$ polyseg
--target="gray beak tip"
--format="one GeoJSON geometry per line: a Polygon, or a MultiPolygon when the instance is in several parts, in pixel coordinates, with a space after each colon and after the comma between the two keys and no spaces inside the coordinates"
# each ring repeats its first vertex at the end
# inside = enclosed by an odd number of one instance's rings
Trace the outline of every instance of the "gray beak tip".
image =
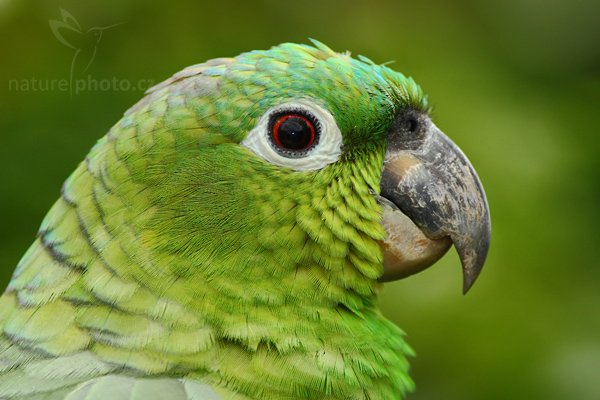
{"type": "Polygon", "coordinates": [[[490,227],[488,218],[485,228],[479,235],[475,235],[471,237],[458,239],[453,238],[453,241],[459,255],[461,261],[463,272],[463,294],[467,293],[476,281],[482,269],[487,257],[490,241],[490,227]]]}
{"type": "Polygon", "coordinates": [[[463,266],[463,295],[466,295],[475,282],[478,277],[481,270],[482,264],[479,266],[475,265],[470,267],[463,266]]]}

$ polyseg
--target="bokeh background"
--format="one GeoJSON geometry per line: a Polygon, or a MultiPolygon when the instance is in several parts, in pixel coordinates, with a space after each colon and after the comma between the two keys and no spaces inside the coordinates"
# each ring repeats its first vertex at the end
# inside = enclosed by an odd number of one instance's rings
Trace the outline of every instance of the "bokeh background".
{"type": "MultiPolygon", "coordinates": [[[[453,250],[434,267],[410,279],[387,285],[382,299],[385,313],[404,329],[417,354],[411,366],[418,390],[409,399],[586,399],[600,400],[600,201],[600,144],[597,124],[600,108],[600,4],[599,0],[508,0],[497,2],[471,0],[447,1],[281,1],[76,1],[0,0],[0,286],[5,286],[16,263],[31,242],[42,218],[59,193],[60,185],[99,137],[142,95],[144,89],[188,65],[219,56],[231,56],[247,50],[267,48],[284,41],[307,42],[308,36],[321,40],[336,50],[365,55],[378,62],[395,61],[393,67],[415,78],[429,95],[437,124],[460,145],[473,162],[487,190],[493,221],[493,238],[489,259],[479,281],[467,296],[462,296],[459,261],[453,250]],[[104,31],[94,59],[85,74],[76,66],[76,78],[130,82],[132,87],[104,90],[91,85],[77,94],[31,81],[68,80],[73,52],[52,33],[48,20],[61,20],[60,7],[70,12],[83,30],[123,23],[104,31]]],[[[96,40],[83,34],[72,39],[92,50],[96,40]]]]}

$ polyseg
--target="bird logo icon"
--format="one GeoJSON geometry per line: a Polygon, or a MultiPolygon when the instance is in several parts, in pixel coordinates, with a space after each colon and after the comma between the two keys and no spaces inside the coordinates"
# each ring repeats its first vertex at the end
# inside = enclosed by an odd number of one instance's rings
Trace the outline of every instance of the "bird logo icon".
{"type": "Polygon", "coordinates": [[[104,31],[123,24],[120,23],[102,27],[94,27],[84,30],[74,16],[66,10],[61,8],[60,11],[62,20],[48,20],[51,30],[60,43],[74,50],[74,54],[71,62],[69,78],[72,90],[72,85],[74,76],[85,73],[93,62],[96,56],[98,47],[104,31]]]}

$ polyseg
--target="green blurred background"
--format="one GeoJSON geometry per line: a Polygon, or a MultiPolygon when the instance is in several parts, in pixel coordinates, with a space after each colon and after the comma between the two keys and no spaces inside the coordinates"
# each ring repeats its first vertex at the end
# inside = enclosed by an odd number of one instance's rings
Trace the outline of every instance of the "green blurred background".
{"type": "Polygon", "coordinates": [[[430,96],[437,124],[463,148],[475,166],[487,190],[493,222],[493,238],[489,259],[479,281],[467,296],[462,297],[459,261],[453,251],[434,267],[413,278],[386,286],[383,300],[384,312],[405,330],[418,355],[411,363],[418,390],[409,399],[600,399],[600,279],[599,256],[600,144],[596,122],[600,109],[600,1],[510,0],[499,2],[464,0],[451,3],[440,0],[422,1],[228,1],[62,1],[0,0],[0,224],[0,285],[4,286],[20,257],[32,241],[40,221],[58,195],[61,184],[98,138],[141,96],[149,81],[158,82],[187,65],[220,56],[231,56],[247,50],[267,48],[284,41],[307,42],[308,37],[319,39],[338,51],[350,50],[379,62],[395,61],[392,67],[414,77],[430,96]],[[73,51],[58,41],[49,28],[49,20],[61,19],[60,8],[68,10],[83,28],[124,23],[104,31],[95,58],[84,76],[97,80],[115,79],[142,85],[131,90],[85,90],[73,96],[63,90],[25,87],[22,80],[68,80],[73,51]]]}

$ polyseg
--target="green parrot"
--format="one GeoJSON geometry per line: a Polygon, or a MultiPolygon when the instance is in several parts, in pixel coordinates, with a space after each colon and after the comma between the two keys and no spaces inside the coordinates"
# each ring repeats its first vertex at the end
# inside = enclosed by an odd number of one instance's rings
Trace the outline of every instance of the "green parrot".
{"type": "Polygon", "coordinates": [[[490,235],[489,209],[480,181],[465,155],[431,122],[426,96],[412,79],[363,57],[353,58],[315,41],[310,45],[284,43],[265,51],[251,51],[232,58],[219,58],[189,67],[151,89],[100,139],[63,185],[60,197],[45,217],[35,240],[20,261],[0,303],[0,399],[132,399],[256,400],[261,399],[402,399],[413,387],[407,359],[412,353],[401,330],[383,316],[377,303],[383,282],[408,276],[430,266],[454,244],[462,261],[465,291],[473,284],[486,258],[490,235]]]}

